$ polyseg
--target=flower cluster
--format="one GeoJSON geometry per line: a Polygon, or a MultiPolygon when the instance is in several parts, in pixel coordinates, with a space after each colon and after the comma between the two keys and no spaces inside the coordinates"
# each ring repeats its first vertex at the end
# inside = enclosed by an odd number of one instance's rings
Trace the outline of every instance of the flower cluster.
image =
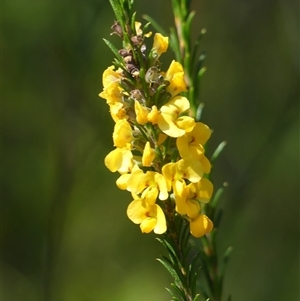
{"type": "MultiPolygon", "coordinates": [[[[111,172],[119,172],[120,176],[116,183],[120,189],[129,191],[133,198],[127,209],[127,215],[132,222],[139,224],[142,232],[147,233],[154,231],[157,235],[166,232],[169,219],[171,215],[179,215],[186,219],[190,222],[190,231],[193,236],[200,237],[212,230],[213,226],[212,222],[201,210],[201,206],[210,200],[213,190],[213,186],[206,175],[210,173],[211,165],[205,154],[204,146],[211,134],[210,128],[203,123],[197,121],[191,116],[189,99],[179,94],[187,90],[182,64],[173,60],[165,73],[161,69],[160,55],[167,51],[168,45],[168,39],[157,32],[154,36],[153,46],[148,53],[144,39],[152,34],[145,34],[140,23],[136,23],[130,34],[130,43],[118,51],[119,55],[113,66],[108,67],[103,74],[103,91],[98,95],[105,99],[109,107],[111,115],[115,123],[113,137],[115,149],[108,154],[105,159],[105,165],[111,172]]],[[[122,29],[116,21],[112,28],[116,34],[123,38],[122,29]]]]}

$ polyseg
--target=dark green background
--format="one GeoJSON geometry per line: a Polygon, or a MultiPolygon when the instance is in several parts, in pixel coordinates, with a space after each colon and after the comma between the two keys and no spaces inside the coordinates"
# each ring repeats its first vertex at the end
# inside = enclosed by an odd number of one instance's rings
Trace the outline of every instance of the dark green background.
{"type": "MultiPolygon", "coordinates": [[[[154,259],[164,251],[152,234],[142,235],[138,227],[128,220],[125,211],[131,198],[129,193],[118,190],[115,185],[117,174],[112,174],[104,167],[103,158],[113,147],[111,138],[113,126],[105,101],[97,96],[102,89],[102,71],[112,63],[113,56],[102,41],[103,36],[120,46],[119,39],[109,36],[114,17],[107,1],[88,0],[84,1],[8,0],[2,3],[2,99],[2,140],[3,144],[2,191],[2,301],[90,301],[94,300],[159,301],[171,299],[164,288],[170,281],[168,274],[154,259]]],[[[229,143],[216,165],[214,175],[216,187],[228,180],[229,186],[220,204],[225,211],[219,234],[220,253],[231,244],[234,248],[225,283],[227,293],[231,292],[235,301],[298,300],[299,294],[299,37],[299,5],[297,0],[249,1],[194,0],[194,6],[197,11],[194,35],[204,27],[208,29],[201,47],[207,53],[206,66],[208,70],[202,83],[201,99],[205,104],[203,119],[214,131],[208,154],[224,139],[229,143]]],[[[143,13],[151,15],[167,29],[172,23],[170,1],[138,0],[136,5],[140,18],[143,13]]],[[[165,70],[172,58],[170,50],[165,57],[165,70]]]]}

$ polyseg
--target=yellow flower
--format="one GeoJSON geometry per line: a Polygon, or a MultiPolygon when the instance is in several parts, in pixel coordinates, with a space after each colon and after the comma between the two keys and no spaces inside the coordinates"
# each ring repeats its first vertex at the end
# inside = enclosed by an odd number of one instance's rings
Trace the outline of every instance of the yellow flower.
{"type": "Polygon", "coordinates": [[[157,107],[154,105],[149,113],[148,113],[147,117],[149,122],[151,122],[153,124],[157,124],[158,120],[158,115],[159,117],[160,113],[157,107]]]}
{"type": "Polygon", "coordinates": [[[161,174],[153,171],[147,171],[144,175],[139,172],[135,171],[128,180],[127,185],[127,190],[136,194],[142,193],[142,197],[147,197],[149,203],[154,204],[158,196],[159,200],[165,200],[169,197],[168,193],[167,184],[165,177],[161,174]]]}
{"type": "Polygon", "coordinates": [[[135,24],[135,28],[137,35],[142,35],[141,25],[143,25],[141,23],[136,21],[135,24]]]}
{"type": "Polygon", "coordinates": [[[141,125],[143,125],[147,123],[148,121],[148,115],[150,110],[147,108],[143,106],[136,100],[135,101],[135,105],[136,121],[141,125]]]}
{"type": "Polygon", "coordinates": [[[122,100],[122,91],[123,89],[119,86],[122,77],[121,72],[122,71],[114,71],[114,66],[110,66],[104,71],[102,80],[103,84],[103,91],[98,95],[101,97],[105,99],[106,99],[108,104],[113,104],[116,102],[121,102],[122,100]]]}
{"type": "Polygon", "coordinates": [[[152,163],[155,158],[156,154],[154,149],[151,148],[149,141],[148,141],[145,146],[143,153],[142,160],[142,165],[146,167],[150,167],[152,163]]]}
{"type": "Polygon", "coordinates": [[[202,155],[199,160],[203,167],[203,173],[208,174],[210,173],[211,169],[211,164],[207,157],[203,154],[202,155]]]}
{"type": "Polygon", "coordinates": [[[201,214],[200,202],[207,203],[210,199],[212,194],[213,188],[213,184],[208,180],[203,178],[197,183],[191,183],[187,185],[183,182],[178,182],[175,187],[174,192],[176,204],[176,210],[179,214],[188,216],[190,223],[190,230],[191,234],[195,237],[200,237],[210,232],[213,228],[213,224],[209,218],[205,215],[201,214]]]}
{"type": "Polygon", "coordinates": [[[114,145],[115,146],[119,148],[125,148],[130,150],[132,148],[131,145],[132,140],[133,142],[132,129],[129,123],[124,119],[117,121],[114,127],[113,137],[114,145]]]}
{"type": "Polygon", "coordinates": [[[115,66],[109,66],[103,73],[102,80],[104,88],[105,88],[108,86],[112,83],[117,83],[119,84],[122,78],[122,71],[123,70],[119,69],[116,71],[114,71],[115,67],[115,66]]]}
{"type": "Polygon", "coordinates": [[[114,121],[117,122],[119,120],[123,119],[127,119],[128,115],[127,117],[126,110],[124,108],[124,104],[120,102],[116,102],[114,103],[109,103],[110,111],[110,113],[114,121]]]}
{"type": "Polygon", "coordinates": [[[122,148],[116,148],[116,149],[112,151],[106,156],[104,161],[106,166],[111,172],[115,172],[117,171],[122,174],[127,173],[131,171],[134,165],[133,158],[133,156],[130,150],[122,148]]]}
{"type": "Polygon", "coordinates": [[[164,75],[164,79],[168,81],[170,83],[167,87],[167,92],[168,92],[173,96],[174,96],[182,92],[187,90],[186,85],[184,78],[184,71],[182,66],[180,63],[173,60],[170,65],[168,70],[167,71],[164,75]]]}
{"type": "Polygon", "coordinates": [[[179,182],[174,188],[174,192],[176,204],[176,211],[182,215],[187,215],[192,219],[197,217],[200,213],[200,203],[208,203],[212,195],[213,191],[213,185],[208,179],[202,178],[199,182],[195,183],[191,183],[188,185],[185,184],[185,182],[179,182]]]}
{"type": "Polygon", "coordinates": [[[193,160],[190,160],[182,159],[175,163],[168,163],[162,167],[162,172],[167,182],[168,191],[170,191],[172,186],[174,189],[174,186],[183,182],[183,179],[186,179],[193,183],[197,183],[201,178],[203,174],[203,168],[201,163],[197,161],[193,160]]]}
{"type": "Polygon", "coordinates": [[[176,96],[167,103],[160,108],[160,113],[157,117],[157,123],[162,132],[171,137],[175,137],[176,138],[182,136],[187,132],[192,131],[195,124],[195,120],[191,117],[187,116],[179,116],[183,113],[189,109],[190,105],[188,99],[184,97],[180,96],[176,96]]]}
{"type": "Polygon", "coordinates": [[[206,215],[200,214],[195,218],[190,220],[190,231],[193,236],[198,238],[208,233],[210,233],[213,228],[213,223],[206,215]]]}
{"type": "Polygon", "coordinates": [[[203,156],[204,152],[204,150],[203,146],[207,141],[210,137],[212,131],[210,130],[208,126],[200,122],[197,122],[194,127],[192,131],[186,133],[182,136],[178,138],[177,137],[176,144],[181,157],[184,158],[188,158],[193,157],[197,160],[200,160],[201,156],[203,156]]]}
{"type": "MultiPolygon", "coordinates": [[[[136,21],[135,24],[135,29],[138,36],[140,36],[144,33],[143,32],[141,28],[142,23],[141,25],[141,23],[136,21]]],[[[152,35],[152,32],[150,32],[143,35],[148,38],[149,37],[152,35]]]]}
{"type": "Polygon", "coordinates": [[[129,185],[130,182],[129,181],[132,176],[138,178],[144,174],[142,170],[139,168],[137,164],[134,164],[131,170],[128,171],[130,172],[126,174],[122,174],[117,180],[116,183],[119,188],[123,190],[126,190],[131,191],[129,185]]]}
{"type": "Polygon", "coordinates": [[[154,51],[157,55],[157,58],[159,58],[161,54],[166,52],[168,48],[168,37],[165,37],[159,33],[156,33],[154,36],[153,49],[152,47],[153,53],[154,51]]]}
{"type": "Polygon", "coordinates": [[[189,189],[189,198],[192,199],[197,199],[197,201],[198,201],[205,204],[209,202],[211,198],[213,191],[213,186],[212,182],[205,178],[201,178],[201,179],[199,182],[195,183],[191,183],[188,185],[189,189]]]}
{"type": "Polygon", "coordinates": [[[140,198],[134,195],[134,199],[129,205],[127,209],[127,216],[132,222],[136,224],[140,224],[141,231],[144,233],[149,233],[153,230],[157,234],[163,234],[167,229],[165,216],[160,206],[156,204],[149,205],[146,198],[140,198]]]}

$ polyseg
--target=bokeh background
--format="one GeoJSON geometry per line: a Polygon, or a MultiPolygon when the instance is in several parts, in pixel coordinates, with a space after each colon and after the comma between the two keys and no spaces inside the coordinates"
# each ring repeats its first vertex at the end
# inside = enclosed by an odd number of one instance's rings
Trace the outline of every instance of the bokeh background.
{"type": "MultiPolygon", "coordinates": [[[[94,0],[79,1],[13,0],[2,3],[2,99],[2,143],[3,147],[2,186],[2,301],[100,301],[104,300],[139,301],[155,301],[170,300],[164,288],[169,285],[170,277],[155,259],[163,250],[152,234],[142,235],[138,227],[128,220],[125,211],[131,198],[129,193],[118,190],[114,184],[118,174],[112,174],[104,167],[103,158],[113,147],[111,138],[113,126],[105,101],[97,96],[102,89],[101,79],[103,70],[112,63],[113,55],[101,39],[106,37],[120,47],[120,41],[115,37],[109,37],[114,17],[108,1],[94,0]]],[[[205,63],[207,70],[201,86],[201,99],[205,104],[203,120],[215,130],[208,149],[210,153],[224,139],[228,143],[214,170],[216,188],[226,181],[230,184],[219,206],[225,210],[218,238],[220,254],[230,245],[234,247],[225,282],[225,292],[233,294],[233,300],[245,301],[286,300],[299,300],[299,3],[295,0],[248,1],[194,0],[193,5],[197,12],[193,36],[203,28],[208,29],[200,48],[208,54],[205,63]]],[[[171,1],[135,0],[139,18],[146,12],[167,29],[172,26],[171,1]]],[[[165,57],[167,67],[173,56],[170,50],[165,57]]]]}

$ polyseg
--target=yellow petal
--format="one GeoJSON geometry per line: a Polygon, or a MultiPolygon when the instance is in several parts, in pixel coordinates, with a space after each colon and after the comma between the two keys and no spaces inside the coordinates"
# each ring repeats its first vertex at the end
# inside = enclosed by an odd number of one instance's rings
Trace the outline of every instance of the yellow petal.
{"type": "Polygon", "coordinates": [[[128,189],[127,188],[127,184],[129,179],[131,175],[132,174],[123,174],[117,179],[116,183],[119,189],[124,190],[128,189]]]}
{"type": "Polygon", "coordinates": [[[104,161],[106,166],[109,170],[113,172],[118,171],[122,174],[127,173],[131,171],[134,164],[132,158],[133,158],[132,154],[130,150],[117,148],[116,149],[112,151],[106,156],[104,161]]]}
{"type": "Polygon", "coordinates": [[[173,60],[164,76],[165,79],[170,82],[170,84],[167,88],[167,91],[173,96],[177,95],[178,94],[183,91],[186,91],[186,84],[184,78],[184,71],[182,66],[180,63],[173,60]]]}
{"type": "Polygon", "coordinates": [[[181,116],[183,117],[179,117],[176,122],[177,126],[185,131],[185,133],[193,130],[195,124],[195,120],[191,117],[187,116],[181,116]]]}
{"type": "Polygon", "coordinates": [[[123,119],[118,121],[117,121],[114,128],[113,136],[114,146],[121,148],[126,147],[127,149],[131,149],[131,142],[133,141],[132,130],[131,126],[130,125],[127,120],[123,119]]]}
{"type": "Polygon", "coordinates": [[[187,158],[187,159],[191,157],[191,154],[189,146],[189,140],[187,134],[186,134],[182,136],[177,138],[176,141],[176,145],[180,154],[181,158],[187,158]]]}
{"type": "Polygon", "coordinates": [[[206,234],[211,232],[211,231],[213,228],[213,224],[211,220],[205,215],[200,214],[197,218],[191,220],[190,223],[190,230],[191,234],[195,237],[201,237],[206,234]]]}
{"type": "Polygon", "coordinates": [[[143,106],[136,100],[135,101],[135,107],[136,119],[139,124],[142,125],[146,124],[148,121],[148,117],[147,117],[149,113],[149,109],[143,106]]]}
{"type": "Polygon", "coordinates": [[[144,219],[140,225],[140,226],[142,233],[150,233],[155,227],[157,222],[155,218],[147,217],[149,218],[144,219]]]}
{"type": "Polygon", "coordinates": [[[176,210],[179,214],[184,215],[188,214],[187,213],[186,208],[187,210],[186,203],[187,199],[188,191],[186,188],[186,185],[184,181],[176,181],[175,185],[174,186],[174,192],[176,204],[176,210]]]}
{"type": "Polygon", "coordinates": [[[184,77],[184,72],[177,72],[172,78],[170,81],[170,83],[167,87],[167,92],[171,94],[173,96],[175,96],[182,92],[187,90],[186,87],[186,85],[184,77]]]}
{"type": "Polygon", "coordinates": [[[163,211],[160,206],[156,205],[155,204],[156,208],[156,224],[154,229],[154,233],[159,234],[164,234],[162,233],[166,232],[167,228],[165,215],[163,211]]]}
{"type": "Polygon", "coordinates": [[[156,33],[154,36],[153,48],[152,48],[153,50],[157,55],[158,58],[161,54],[166,52],[168,48],[168,37],[165,37],[159,33],[156,33]]]}
{"type": "Polygon", "coordinates": [[[126,111],[124,107],[123,103],[119,102],[116,102],[112,104],[109,104],[110,110],[111,115],[114,121],[117,122],[119,120],[123,119],[127,119],[126,111]]]}
{"type": "Polygon", "coordinates": [[[209,174],[211,170],[211,166],[210,162],[206,156],[204,155],[203,154],[200,158],[200,161],[203,167],[203,171],[205,174],[209,174]]]}
{"type": "Polygon", "coordinates": [[[182,159],[177,162],[177,168],[179,173],[182,173],[183,177],[184,178],[188,179],[191,182],[195,183],[199,182],[201,178],[203,175],[203,168],[201,163],[197,161],[193,160],[190,160],[182,159]]]}
{"type": "Polygon", "coordinates": [[[157,124],[158,122],[158,117],[160,114],[160,112],[156,106],[152,106],[152,108],[150,112],[148,113],[147,117],[149,122],[151,122],[153,124],[157,124]]]}
{"type": "Polygon", "coordinates": [[[148,187],[148,188],[144,190],[141,197],[144,198],[149,205],[154,205],[156,201],[158,194],[158,189],[155,187],[148,187]]]}
{"type": "Polygon", "coordinates": [[[141,199],[135,199],[137,200],[133,200],[129,205],[127,209],[127,215],[128,217],[133,223],[138,224],[139,224],[144,221],[146,217],[147,219],[147,210],[145,206],[143,206],[143,203],[141,199]]]}
{"type": "Polygon", "coordinates": [[[156,154],[154,150],[154,149],[151,148],[149,141],[146,144],[143,152],[142,161],[143,166],[148,167],[150,167],[152,163],[155,158],[156,154]]]}
{"type": "Polygon", "coordinates": [[[114,82],[118,82],[119,83],[121,79],[121,75],[120,71],[114,71],[115,67],[116,66],[110,66],[104,71],[102,77],[102,81],[104,88],[108,86],[110,84],[114,82]]]}
{"type": "Polygon", "coordinates": [[[201,202],[203,203],[207,203],[211,199],[213,191],[213,186],[212,182],[205,178],[202,178],[199,184],[200,184],[200,189],[198,189],[197,199],[201,202]]]}
{"type": "Polygon", "coordinates": [[[162,200],[166,200],[169,196],[168,192],[167,183],[163,175],[158,173],[155,173],[154,179],[158,186],[160,192],[159,195],[159,199],[162,200]]]}
{"type": "Polygon", "coordinates": [[[188,216],[193,219],[194,218],[196,218],[199,214],[200,210],[200,206],[198,202],[195,200],[193,200],[189,199],[188,201],[187,199],[186,206],[186,211],[188,216]]]}
{"type": "MultiPolygon", "coordinates": [[[[161,112],[165,112],[164,108],[173,107],[178,111],[177,114],[178,114],[182,113],[186,111],[190,108],[190,104],[187,98],[182,96],[178,96],[174,97],[168,102],[163,106],[160,108],[161,112]]],[[[167,110],[166,112],[168,112],[167,110]]]]}
{"type": "Polygon", "coordinates": [[[205,124],[201,122],[197,122],[192,132],[191,133],[194,137],[194,144],[199,144],[204,145],[210,137],[212,132],[212,130],[205,124]]]}
{"type": "Polygon", "coordinates": [[[171,137],[175,137],[176,138],[184,135],[185,133],[185,131],[179,128],[174,121],[172,117],[172,116],[166,114],[162,114],[158,116],[158,125],[162,132],[171,137]]]}
{"type": "Polygon", "coordinates": [[[170,191],[171,189],[173,180],[176,173],[177,166],[176,163],[166,163],[162,168],[162,173],[166,181],[167,185],[167,190],[170,191]]]}

